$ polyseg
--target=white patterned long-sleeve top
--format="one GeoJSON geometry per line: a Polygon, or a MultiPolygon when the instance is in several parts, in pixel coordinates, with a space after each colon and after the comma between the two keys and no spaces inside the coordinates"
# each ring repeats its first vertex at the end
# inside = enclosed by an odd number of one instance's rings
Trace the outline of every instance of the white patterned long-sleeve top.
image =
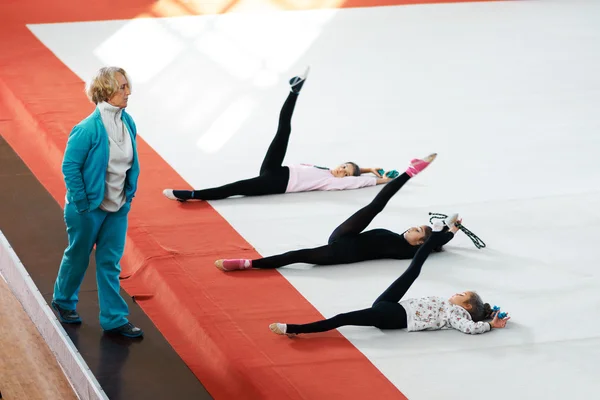
{"type": "Polygon", "coordinates": [[[442,298],[433,296],[414,299],[401,300],[400,304],[406,309],[407,317],[407,331],[433,330],[448,329],[455,329],[467,334],[480,334],[489,331],[492,327],[486,322],[474,322],[468,311],[462,307],[457,306],[442,298]]]}

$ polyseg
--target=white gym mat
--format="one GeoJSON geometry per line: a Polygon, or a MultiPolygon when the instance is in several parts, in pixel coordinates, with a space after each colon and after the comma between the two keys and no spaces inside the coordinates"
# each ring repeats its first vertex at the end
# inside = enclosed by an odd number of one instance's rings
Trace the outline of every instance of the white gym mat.
{"type": "MultiPolygon", "coordinates": [[[[288,92],[287,80],[310,63],[313,69],[298,101],[286,164],[303,162],[332,166],[350,159],[362,165],[403,171],[410,159],[438,151],[436,163],[406,185],[371,226],[402,231],[411,225],[428,222],[428,212],[461,212],[465,225],[486,241],[488,248],[478,251],[462,233],[446,247],[446,252],[431,256],[408,296],[434,295],[449,296],[458,291],[477,289],[485,301],[501,306],[512,315],[508,329],[474,337],[451,331],[419,333],[383,332],[373,328],[345,327],[340,331],[410,399],[453,399],[478,395],[486,399],[583,399],[598,391],[600,277],[597,258],[597,228],[600,224],[600,170],[597,159],[600,137],[600,1],[556,0],[453,4],[250,14],[38,25],[29,28],[84,81],[103,64],[117,64],[130,71],[135,89],[128,110],[134,117],[142,137],[196,189],[255,176],[276,129],[278,113],[288,92]]],[[[325,243],[333,228],[376,195],[380,187],[333,193],[308,193],[215,201],[211,203],[263,256],[325,243]]],[[[387,261],[330,267],[292,266],[279,270],[324,316],[366,307],[407,267],[409,261],[387,261]]]]}

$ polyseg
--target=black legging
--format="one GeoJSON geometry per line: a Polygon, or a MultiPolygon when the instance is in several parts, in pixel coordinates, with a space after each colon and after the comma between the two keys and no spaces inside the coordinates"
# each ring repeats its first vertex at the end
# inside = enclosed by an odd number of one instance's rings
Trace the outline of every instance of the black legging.
{"type": "Polygon", "coordinates": [[[399,302],[409,289],[418,276],[424,263],[435,247],[439,246],[452,233],[448,232],[434,232],[424,244],[420,247],[407,270],[378,297],[370,308],[339,314],[331,318],[307,324],[287,324],[286,332],[291,334],[323,332],[349,325],[358,326],[372,326],[381,329],[402,329],[407,327],[407,317],[405,309],[399,302]]]}
{"type": "Polygon", "coordinates": [[[183,200],[215,200],[222,199],[237,195],[248,196],[255,196],[285,193],[289,178],[289,168],[281,166],[285,157],[291,132],[291,121],[298,95],[292,92],[290,92],[280,112],[278,128],[275,136],[269,147],[260,169],[259,176],[250,179],[242,180],[219,187],[193,191],[183,190],[174,190],[173,193],[176,198],[183,200]]]}
{"type": "Polygon", "coordinates": [[[409,174],[403,173],[388,183],[383,188],[368,205],[360,209],[335,229],[329,238],[328,245],[307,249],[296,250],[277,255],[254,260],[252,262],[252,267],[265,269],[276,268],[295,263],[304,263],[320,265],[328,265],[353,262],[362,258],[357,258],[349,251],[341,250],[337,251],[333,244],[340,239],[360,234],[384,208],[390,200],[410,178],[409,174]]]}

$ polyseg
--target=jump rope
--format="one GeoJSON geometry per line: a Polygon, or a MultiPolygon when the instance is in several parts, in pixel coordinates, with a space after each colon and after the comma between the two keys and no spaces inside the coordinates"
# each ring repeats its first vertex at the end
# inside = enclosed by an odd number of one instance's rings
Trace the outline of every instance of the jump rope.
{"type": "MultiPolygon", "coordinates": [[[[476,247],[476,248],[481,249],[486,247],[486,244],[476,235],[460,223],[454,224],[467,235],[472,241],[476,247]]],[[[377,171],[381,174],[379,175],[392,179],[396,178],[399,174],[399,172],[395,170],[391,170],[386,173],[382,168],[377,171]]],[[[445,219],[449,216],[439,213],[435,213],[429,212],[430,218],[429,222],[432,223],[434,219],[445,219]]]]}
{"type": "MultiPolygon", "coordinates": [[[[454,224],[462,231],[471,239],[474,244],[476,248],[481,249],[486,247],[486,244],[476,235],[468,229],[463,225],[457,222],[454,224]]],[[[434,219],[445,219],[449,216],[439,213],[435,213],[429,212],[430,218],[429,222],[432,223],[434,219]]]]}

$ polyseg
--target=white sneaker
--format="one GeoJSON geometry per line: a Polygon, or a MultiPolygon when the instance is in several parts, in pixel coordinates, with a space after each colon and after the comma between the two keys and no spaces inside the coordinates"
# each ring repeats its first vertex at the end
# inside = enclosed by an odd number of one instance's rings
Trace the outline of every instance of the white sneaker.
{"type": "Polygon", "coordinates": [[[294,93],[299,94],[301,90],[303,85],[307,78],[310,71],[310,66],[307,66],[303,74],[298,76],[296,76],[290,79],[289,82],[291,88],[290,90],[294,93]]]}
{"type": "Polygon", "coordinates": [[[440,220],[435,220],[433,223],[432,227],[432,231],[435,232],[440,232],[442,231],[444,227],[444,223],[440,220]]]}
{"type": "Polygon", "coordinates": [[[270,330],[274,333],[280,335],[285,335],[286,333],[287,325],[282,323],[273,323],[269,325],[270,330]]]}
{"type": "Polygon", "coordinates": [[[167,198],[171,200],[179,200],[174,196],[173,191],[173,189],[166,189],[164,190],[163,191],[163,195],[167,198]]]}
{"type": "Polygon", "coordinates": [[[455,226],[455,225],[459,217],[459,215],[460,214],[456,213],[449,216],[444,220],[444,224],[450,228],[456,227],[455,226]]]}

